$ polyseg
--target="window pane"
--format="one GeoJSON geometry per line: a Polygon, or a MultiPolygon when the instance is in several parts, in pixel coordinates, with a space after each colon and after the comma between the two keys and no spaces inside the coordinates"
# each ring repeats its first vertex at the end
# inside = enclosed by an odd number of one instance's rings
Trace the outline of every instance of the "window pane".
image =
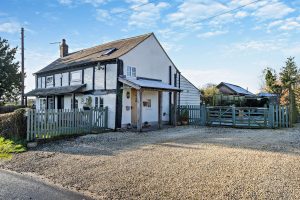
{"type": "Polygon", "coordinates": [[[131,67],[129,66],[127,66],[127,76],[130,77],[131,75],[131,67]]]}
{"type": "Polygon", "coordinates": [[[77,72],[71,72],[71,82],[81,82],[81,75],[80,71],[75,71],[77,72]]]}
{"type": "Polygon", "coordinates": [[[134,67],[132,67],[132,77],[136,77],[136,68],[134,67]]]}
{"type": "Polygon", "coordinates": [[[98,97],[95,97],[95,108],[98,108],[98,97]]]}
{"type": "Polygon", "coordinates": [[[100,97],[100,108],[103,108],[104,106],[104,99],[100,97]]]}

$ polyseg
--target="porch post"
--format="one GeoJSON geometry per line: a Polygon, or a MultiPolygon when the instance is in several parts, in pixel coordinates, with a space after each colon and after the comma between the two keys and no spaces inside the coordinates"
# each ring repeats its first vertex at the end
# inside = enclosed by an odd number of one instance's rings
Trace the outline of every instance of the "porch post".
{"type": "Polygon", "coordinates": [[[137,131],[141,132],[142,130],[142,90],[140,89],[138,90],[137,91],[137,131]]]}
{"type": "Polygon", "coordinates": [[[158,91],[158,128],[161,129],[162,127],[162,91],[158,91]]]}
{"type": "Polygon", "coordinates": [[[173,94],[173,100],[174,104],[173,102],[174,107],[173,112],[173,125],[176,126],[177,124],[177,91],[174,91],[173,94]]]}
{"type": "Polygon", "coordinates": [[[72,100],[73,104],[71,109],[75,109],[75,99],[76,101],[75,97],[75,93],[72,93],[72,100]]]}

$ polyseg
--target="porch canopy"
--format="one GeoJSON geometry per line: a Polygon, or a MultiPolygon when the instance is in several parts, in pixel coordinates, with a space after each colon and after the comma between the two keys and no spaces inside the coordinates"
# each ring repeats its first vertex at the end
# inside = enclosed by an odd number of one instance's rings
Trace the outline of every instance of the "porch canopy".
{"type": "Polygon", "coordinates": [[[160,80],[156,79],[144,78],[141,77],[133,78],[119,77],[119,81],[129,86],[138,90],[143,89],[151,89],[164,91],[168,91],[172,92],[173,91],[177,91],[177,92],[181,91],[180,88],[164,83],[160,80]]]}
{"type": "Polygon", "coordinates": [[[79,92],[85,87],[86,87],[86,84],[79,84],[81,85],[64,86],[60,87],[44,88],[39,89],[35,89],[27,93],[26,92],[26,96],[48,96],[55,95],[70,94],[74,93],[79,92]]]}
{"type": "MultiPolygon", "coordinates": [[[[162,104],[163,106],[162,97],[162,92],[173,92],[173,96],[174,108],[178,107],[177,106],[177,93],[181,91],[181,89],[168,84],[162,82],[161,80],[145,78],[140,77],[134,78],[127,78],[124,76],[122,76],[117,79],[124,84],[132,88],[136,89],[137,93],[137,102],[136,100],[137,108],[137,129],[138,131],[142,131],[142,122],[143,124],[142,115],[142,99],[143,91],[146,90],[154,90],[158,91],[158,127],[161,128],[162,126],[162,104]]],[[[173,109],[172,120],[173,124],[176,126],[177,113],[177,109],[173,109]]]]}

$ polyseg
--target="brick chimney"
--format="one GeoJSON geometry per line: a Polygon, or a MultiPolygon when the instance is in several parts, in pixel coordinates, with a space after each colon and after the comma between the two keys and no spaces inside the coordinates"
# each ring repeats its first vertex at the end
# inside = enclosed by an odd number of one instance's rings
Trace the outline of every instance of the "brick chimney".
{"type": "Polygon", "coordinates": [[[60,56],[61,58],[67,56],[68,54],[68,45],[66,44],[66,40],[64,39],[62,39],[62,42],[60,46],[60,56]]]}

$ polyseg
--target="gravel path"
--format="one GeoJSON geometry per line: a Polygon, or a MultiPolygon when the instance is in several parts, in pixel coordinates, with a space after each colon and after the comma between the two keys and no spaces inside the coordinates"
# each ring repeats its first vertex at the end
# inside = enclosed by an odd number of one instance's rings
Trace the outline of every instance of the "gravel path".
{"type": "Polygon", "coordinates": [[[59,141],[41,145],[37,149],[16,155],[9,161],[0,161],[0,168],[29,173],[40,176],[53,183],[79,191],[97,199],[184,199],[188,198],[193,199],[300,199],[300,126],[291,129],[271,130],[257,130],[222,128],[194,127],[179,127],[144,133],[124,132],[117,132],[84,136],[74,139],[59,141]]]}

